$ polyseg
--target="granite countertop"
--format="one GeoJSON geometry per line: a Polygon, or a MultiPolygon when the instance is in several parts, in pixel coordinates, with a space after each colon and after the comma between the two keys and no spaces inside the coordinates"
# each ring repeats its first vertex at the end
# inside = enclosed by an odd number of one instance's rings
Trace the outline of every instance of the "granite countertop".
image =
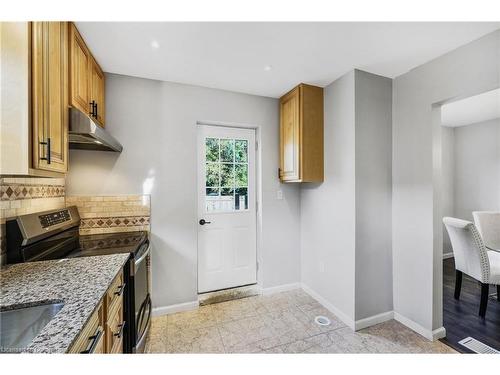
{"type": "Polygon", "coordinates": [[[3,268],[0,272],[0,310],[7,310],[49,303],[60,302],[64,303],[63,307],[22,352],[41,353],[66,353],[92,314],[112,282],[129,257],[128,254],[118,254],[17,264],[3,268]]]}

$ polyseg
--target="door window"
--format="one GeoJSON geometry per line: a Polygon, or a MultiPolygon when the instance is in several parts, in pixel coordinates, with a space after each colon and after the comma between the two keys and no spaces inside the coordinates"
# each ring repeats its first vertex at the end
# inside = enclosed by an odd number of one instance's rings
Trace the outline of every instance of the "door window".
{"type": "Polygon", "coordinates": [[[207,213],[228,212],[248,210],[248,141],[243,139],[235,139],[207,137],[205,140],[205,154],[206,158],[205,169],[205,209],[207,213]]]}

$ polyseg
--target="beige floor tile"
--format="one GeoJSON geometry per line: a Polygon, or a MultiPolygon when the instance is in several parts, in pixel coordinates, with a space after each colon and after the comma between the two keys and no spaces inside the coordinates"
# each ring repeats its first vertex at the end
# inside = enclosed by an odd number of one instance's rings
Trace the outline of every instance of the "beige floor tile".
{"type": "Polygon", "coordinates": [[[455,351],[440,342],[430,342],[403,325],[393,320],[356,332],[347,327],[338,318],[300,289],[272,295],[252,297],[200,307],[196,310],[153,318],[151,330],[146,346],[146,352],[151,353],[331,353],[454,353],[455,351]],[[313,319],[318,315],[327,316],[333,323],[329,326],[318,326],[313,319]]]}
{"type": "Polygon", "coordinates": [[[217,323],[216,315],[211,304],[207,306],[202,306],[195,310],[177,313],[168,315],[167,325],[168,329],[195,329],[199,328],[215,326],[217,323]]]}
{"type": "Polygon", "coordinates": [[[230,301],[224,302],[211,305],[213,309],[214,314],[218,323],[224,323],[237,320],[253,317],[260,313],[252,302],[252,297],[230,301]]]}
{"type": "Polygon", "coordinates": [[[394,320],[385,322],[360,331],[359,334],[365,336],[372,341],[379,343],[379,347],[384,347],[388,349],[383,351],[384,352],[424,353],[456,353],[455,350],[439,341],[429,341],[402,324],[394,320]]]}
{"type": "Polygon", "coordinates": [[[270,348],[296,341],[307,336],[307,329],[301,321],[304,317],[302,312],[296,308],[283,311],[275,311],[254,317],[231,322],[220,325],[220,331],[224,345],[229,352],[245,352],[245,350],[249,350],[253,352],[270,349],[270,348]]]}
{"type": "Polygon", "coordinates": [[[166,337],[152,337],[150,336],[145,345],[145,353],[157,354],[166,353],[168,352],[167,347],[167,342],[166,337]]]}
{"type": "Polygon", "coordinates": [[[208,327],[195,329],[181,329],[174,332],[168,331],[167,340],[166,339],[167,345],[166,351],[169,353],[224,353],[224,348],[217,326],[208,327]]]}

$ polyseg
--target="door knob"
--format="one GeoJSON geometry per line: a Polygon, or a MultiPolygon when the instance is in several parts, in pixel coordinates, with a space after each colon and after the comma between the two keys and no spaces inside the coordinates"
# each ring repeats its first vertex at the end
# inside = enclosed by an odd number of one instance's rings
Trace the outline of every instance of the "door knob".
{"type": "Polygon", "coordinates": [[[211,222],[209,221],[204,220],[206,219],[200,219],[199,222],[200,225],[210,224],[211,222]]]}

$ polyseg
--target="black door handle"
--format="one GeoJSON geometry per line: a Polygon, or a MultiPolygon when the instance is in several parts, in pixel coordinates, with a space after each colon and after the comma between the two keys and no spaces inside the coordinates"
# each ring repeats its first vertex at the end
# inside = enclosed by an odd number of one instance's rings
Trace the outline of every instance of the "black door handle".
{"type": "Polygon", "coordinates": [[[200,225],[210,224],[211,222],[209,221],[204,220],[206,219],[200,219],[199,222],[200,225]]]}

